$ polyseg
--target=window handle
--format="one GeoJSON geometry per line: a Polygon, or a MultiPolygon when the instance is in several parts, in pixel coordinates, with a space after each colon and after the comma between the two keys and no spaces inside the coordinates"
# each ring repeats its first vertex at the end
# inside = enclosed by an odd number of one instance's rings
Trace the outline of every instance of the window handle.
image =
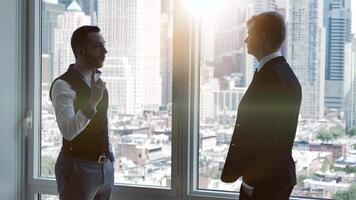
{"type": "Polygon", "coordinates": [[[24,117],[23,124],[24,122],[24,127],[25,133],[24,131],[25,137],[28,137],[30,131],[32,130],[33,126],[33,114],[32,109],[31,111],[27,111],[27,115],[25,119],[24,117]]]}

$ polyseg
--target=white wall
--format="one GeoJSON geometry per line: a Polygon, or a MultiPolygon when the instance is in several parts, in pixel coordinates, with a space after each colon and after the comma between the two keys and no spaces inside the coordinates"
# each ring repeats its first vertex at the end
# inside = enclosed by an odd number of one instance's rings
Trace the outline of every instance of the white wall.
{"type": "Polygon", "coordinates": [[[20,150],[19,127],[19,103],[21,99],[19,89],[20,82],[19,79],[20,75],[19,71],[20,61],[18,44],[19,44],[18,32],[19,26],[19,4],[20,0],[1,0],[0,3],[0,94],[1,92],[0,99],[0,199],[14,200],[20,198],[20,172],[19,168],[20,162],[19,154],[20,150]]]}

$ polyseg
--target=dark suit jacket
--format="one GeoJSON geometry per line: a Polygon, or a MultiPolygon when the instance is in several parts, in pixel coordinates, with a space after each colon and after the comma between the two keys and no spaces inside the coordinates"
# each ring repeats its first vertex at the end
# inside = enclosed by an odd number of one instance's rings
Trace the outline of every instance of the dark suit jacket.
{"type": "Polygon", "coordinates": [[[266,63],[255,75],[251,83],[241,101],[238,108],[236,124],[223,170],[221,178],[222,182],[235,182],[241,175],[247,184],[254,185],[270,180],[280,180],[284,183],[296,184],[295,166],[291,153],[296,131],[301,100],[301,87],[299,81],[286,61],[284,57],[280,56],[273,59],[266,63]]]}

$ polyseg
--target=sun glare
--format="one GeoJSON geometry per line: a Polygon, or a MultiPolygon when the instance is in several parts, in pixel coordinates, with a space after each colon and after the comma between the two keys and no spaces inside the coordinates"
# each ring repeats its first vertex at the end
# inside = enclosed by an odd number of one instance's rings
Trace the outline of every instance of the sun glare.
{"type": "Polygon", "coordinates": [[[188,10],[193,14],[207,14],[212,13],[216,11],[223,6],[224,0],[185,0],[186,5],[188,10]]]}

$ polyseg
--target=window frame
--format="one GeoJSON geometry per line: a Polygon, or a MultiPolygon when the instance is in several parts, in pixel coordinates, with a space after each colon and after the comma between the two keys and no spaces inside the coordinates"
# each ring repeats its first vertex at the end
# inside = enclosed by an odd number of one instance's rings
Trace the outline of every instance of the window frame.
{"type": "MultiPolygon", "coordinates": [[[[41,35],[41,14],[41,4],[42,0],[28,0],[26,13],[27,17],[27,21],[23,20],[23,24],[28,23],[26,27],[27,39],[28,41],[26,49],[26,54],[28,58],[28,69],[26,75],[27,80],[23,81],[27,84],[28,98],[23,100],[26,105],[26,110],[30,115],[29,119],[32,120],[32,126],[27,128],[28,138],[26,150],[27,166],[26,170],[27,174],[26,179],[26,186],[27,190],[26,195],[30,200],[35,199],[36,194],[58,195],[56,181],[52,178],[48,178],[40,177],[41,128],[41,66],[41,35]]],[[[178,125],[173,122],[178,116],[172,111],[172,155],[171,159],[172,163],[171,168],[171,188],[165,188],[157,186],[150,186],[132,185],[118,184],[114,185],[112,192],[112,198],[129,199],[137,199],[139,195],[143,195],[149,199],[170,199],[175,200],[179,198],[178,185],[179,187],[178,156],[178,140],[179,130],[173,127],[178,125]]],[[[176,97],[173,92],[172,101],[173,105],[175,105],[177,101],[175,101],[176,97]]]]}
{"type": "MultiPolygon", "coordinates": [[[[182,195],[182,199],[197,200],[216,200],[214,199],[228,200],[239,199],[239,192],[224,191],[201,189],[198,188],[199,170],[199,132],[200,124],[199,126],[200,118],[200,73],[201,31],[200,16],[191,16],[189,23],[189,27],[190,33],[188,37],[189,43],[188,47],[189,51],[189,62],[186,66],[187,68],[185,77],[188,77],[184,83],[188,83],[188,88],[184,91],[188,100],[187,111],[188,115],[186,120],[188,125],[187,130],[182,133],[188,133],[183,136],[182,146],[183,152],[182,150],[183,175],[182,182],[187,184],[187,188],[182,187],[183,192],[182,195]]],[[[330,200],[325,198],[318,198],[294,196],[290,196],[290,200],[311,200],[315,199],[322,200],[330,200]]]]}
{"type": "MultiPolygon", "coordinates": [[[[237,199],[239,195],[237,192],[233,192],[198,189],[197,179],[199,175],[198,170],[199,119],[200,59],[200,24],[199,17],[192,15],[185,7],[185,0],[174,0],[173,38],[172,101],[173,108],[172,117],[172,160],[171,171],[172,183],[170,189],[151,186],[129,186],[122,184],[114,186],[112,193],[112,199],[135,200],[142,197],[144,194],[146,200],[177,200],[181,199],[186,200],[212,200],[218,198],[222,200],[230,200],[237,199]]],[[[32,120],[32,126],[27,127],[27,144],[24,144],[25,156],[27,164],[23,170],[26,174],[26,195],[27,199],[34,200],[36,194],[41,194],[58,195],[57,190],[56,183],[54,179],[40,177],[40,149],[41,123],[40,119],[41,105],[41,67],[41,44],[41,4],[42,0],[20,0],[25,5],[24,14],[27,18],[23,17],[21,23],[25,27],[26,33],[25,53],[27,57],[27,62],[26,77],[23,81],[27,89],[26,97],[22,100],[26,108],[27,114],[32,120]]],[[[291,197],[292,200],[313,199],[318,198],[296,197],[291,197]]]]}

